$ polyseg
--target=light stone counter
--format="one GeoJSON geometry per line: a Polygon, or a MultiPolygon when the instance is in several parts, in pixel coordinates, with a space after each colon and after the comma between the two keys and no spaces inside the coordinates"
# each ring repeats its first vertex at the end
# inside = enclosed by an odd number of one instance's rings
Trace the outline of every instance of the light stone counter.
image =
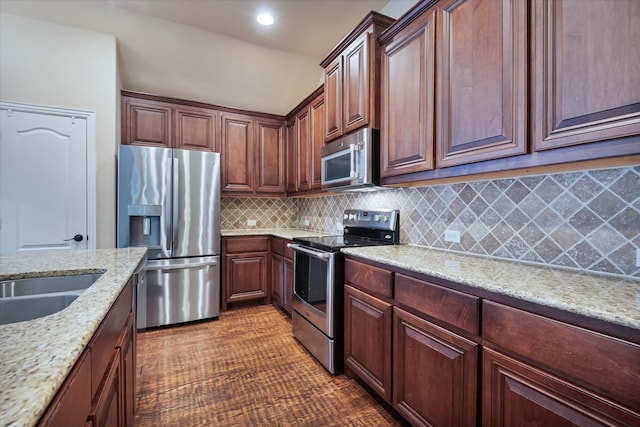
{"type": "Polygon", "coordinates": [[[529,264],[485,258],[481,257],[406,245],[395,245],[342,249],[344,253],[361,257],[373,261],[443,279],[465,285],[578,314],[635,329],[640,329],[640,280],[613,276],[583,273],[572,270],[539,266],[529,264]]]}
{"type": "Polygon", "coordinates": [[[0,344],[2,351],[0,358],[0,426],[31,426],[36,424],[77,360],[87,345],[129,278],[146,255],[146,248],[128,248],[124,249],[106,249],[82,252],[62,252],[52,251],[0,256],[0,281],[17,278],[86,273],[104,271],[103,275],[68,307],[54,314],[29,321],[0,325],[0,344]]]}
{"type": "Polygon", "coordinates": [[[251,229],[241,229],[227,230],[229,229],[222,230],[221,234],[223,237],[240,236],[263,235],[271,235],[291,240],[294,238],[307,237],[316,237],[329,235],[329,234],[320,232],[297,229],[257,229],[253,228],[251,229]]]}

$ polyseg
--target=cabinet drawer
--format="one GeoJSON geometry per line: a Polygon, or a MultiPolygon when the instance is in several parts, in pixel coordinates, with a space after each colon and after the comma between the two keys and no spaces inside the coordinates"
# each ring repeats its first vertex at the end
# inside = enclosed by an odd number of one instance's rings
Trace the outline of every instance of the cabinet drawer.
{"type": "Polygon", "coordinates": [[[293,249],[289,248],[287,245],[291,243],[293,243],[294,242],[290,240],[286,240],[285,242],[284,240],[284,257],[290,260],[293,260],[293,249]]]}
{"type": "Polygon", "coordinates": [[[473,334],[479,335],[479,310],[480,298],[473,296],[400,274],[396,274],[395,281],[395,299],[398,303],[473,334]]]}
{"type": "Polygon", "coordinates": [[[349,259],[345,259],[345,282],[366,290],[388,298],[393,298],[393,285],[392,272],[349,259]]]}
{"type": "Polygon", "coordinates": [[[484,341],[487,346],[495,346],[508,353],[517,355],[550,372],[573,381],[578,384],[608,396],[632,408],[640,409],[640,394],[637,387],[640,382],[640,346],[574,326],[488,301],[483,301],[483,316],[482,324],[484,341]]]}
{"type": "Polygon", "coordinates": [[[282,239],[273,237],[270,240],[270,248],[271,252],[279,255],[283,256],[284,250],[284,242],[282,239]]]}
{"type": "Polygon", "coordinates": [[[269,249],[269,236],[256,236],[254,237],[228,238],[225,241],[226,254],[227,253],[261,252],[267,252],[269,249]]]}

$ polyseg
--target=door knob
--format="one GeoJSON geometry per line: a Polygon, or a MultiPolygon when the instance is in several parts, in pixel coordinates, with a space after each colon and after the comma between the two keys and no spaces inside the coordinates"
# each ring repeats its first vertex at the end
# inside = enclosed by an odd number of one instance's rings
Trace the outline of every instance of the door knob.
{"type": "Polygon", "coordinates": [[[77,242],[79,242],[83,241],[84,238],[83,235],[79,234],[77,234],[73,237],[68,239],[63,239],[63,241],[68,241],[73,240],[77,242]]]}

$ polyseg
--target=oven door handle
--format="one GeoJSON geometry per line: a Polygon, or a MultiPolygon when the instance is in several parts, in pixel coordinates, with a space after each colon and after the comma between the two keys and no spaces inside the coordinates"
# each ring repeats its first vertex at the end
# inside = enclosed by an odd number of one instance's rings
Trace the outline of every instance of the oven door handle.
{"type": "Polygon", "coordinates": [[[322,260],[326,260],[330,258],[332,254],[330,253],[321,253],[314,251],[308,249],[303,246],[296,244],[287,244],[287,246],[295,251],[297,251],[305,254],[311,257],[316,258],[322,260]]]}

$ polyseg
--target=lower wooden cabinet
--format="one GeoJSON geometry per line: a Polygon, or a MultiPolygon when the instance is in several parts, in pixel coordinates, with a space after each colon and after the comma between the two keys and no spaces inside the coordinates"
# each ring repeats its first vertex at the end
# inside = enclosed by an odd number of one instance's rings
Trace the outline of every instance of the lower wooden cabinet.
{"type": "Polygon", "coordinates": [[[136,343],[134,342],[135,330],[135,318],[131,312],[116,346],[120,349],[123,391],[122,395],[124,426],[133,426],[136,403],[136,398],[135,394],[136,388],[136,343]]]}
{"type": "Polygon", "coordinates": [[[393,396],[392,403],[395,409],[414,425],[441,426],[475,426],[477,418],[477,403],[478,353],[479,345],[394,306],[393,313],[393,360],[393,396]]]}
{"type": "Polygon", "coordinates": [[[120,349],[116,348],[113,353],[107,370],[99,387],[98,392],[94,398],[89,418],[93,427],[117,427],[124,426],[122,390],[122,371],[120,349]]]}
{"type": "Polygon", "coordinates": [[[286,245],[292,241],[276,237],[271,237],[271,294],[273,304],[284,310],[287,314],[291,315],[292,309],[293,287],[293,251],[286,245]]]}
{"type": "Polygon", "coordinates": [[[629,426],[640,425],[640,419],[602,396],[596,394],[527,364],[492,350],[485,348],[483,352],[483,426],[521,426],[629,426]]]}
{"type": "Polygon", "coordinates": [[[226,310],[231,303],[261,300],[265,303],[271,303],[271,292],[269,288],[269,236],[243,236],[241,237],[224,237],[223,242],[223,253],[224,263],[222,294],[222,310],[226,310]]]}
{"type": "Polygon", "coordinates": [[[345,300],[344,336],[345,344],[345,366],[368,384],[371,388],[388,402],[391,403],[391,339],[392,305],[380,299],[345,284],[344,296],[345,300]]]}
{"type": "Polygon", "coordinates": [[[344,327],[346,372],[358,376],[414,426],[534,426],[538,427],[575,426],[640,426],[640,340],[627,341],[495,301],[461,291],[457,284],[446,286],[433,278],[393,267],[388,269],[360,258],[347,256],[345,260],[345,320],[344,327]]]}
{"type": "Polygon", "coordinates": [[[135,409],[136,375],[136,363],[135,350],[136,334],[133,301],[133,280],[130,279],[99,327],[62,386],[39,421],[38,426],[49,426],[72,427],[76,426],[91,427],[111,426],[118,427],[133,426],[135,409]]]}

